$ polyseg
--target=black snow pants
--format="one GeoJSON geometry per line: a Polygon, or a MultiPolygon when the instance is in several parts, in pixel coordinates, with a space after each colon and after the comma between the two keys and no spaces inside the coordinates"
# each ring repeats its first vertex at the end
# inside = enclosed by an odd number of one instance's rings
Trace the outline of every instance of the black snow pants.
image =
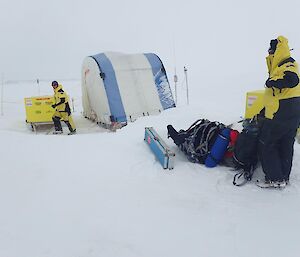
{"type": "Polygon", "coordinates": [[[260,133],[258,147],[258,151],[263,171],[265,174],[267,180],[276,181],[289,180],[292,167],[294,148],[294,142],[300,120],[300,98],[281,100],[279,111],[274,116],[274,120],[266,119],[264,122],[260,133]]]}
{"type": "Polygon", "coordinates": [[[283,124],[281,125],[272,123],[272,120],[267,120],[263,126],[260,137],[258,146],[260,159],[262,166],[264,172],[267,180],[276,181],[288,180],[291,172],[293,156],[293,150],[296,133],[297,129],[288,127],[283,124]]]}

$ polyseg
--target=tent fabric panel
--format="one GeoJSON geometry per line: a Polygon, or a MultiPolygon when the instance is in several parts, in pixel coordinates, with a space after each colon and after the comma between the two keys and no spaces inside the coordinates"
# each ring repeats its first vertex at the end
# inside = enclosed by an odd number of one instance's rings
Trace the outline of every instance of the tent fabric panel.
{"type": "Polygon", "coordinates": [[[119,86],[117,81],[115,72],[111,62],[107,56],[103,53],[100,54],[92,56],[98,64],[101,72],[104,74],[103,79],[104,86],[106,93],[110,110],[112,117],[113,121],[123,122],[127,121],[125,112],[123,104],[120,93],[119,86]]]}
{"type": "Polygon", "coordinates": [[[149,64],[148,62],[140,61],[136,61],[137,59],[141,59],[144,54],[139,53],[137,54],[127,54],[115,52],[105,52],[106,56],[113,62],[113,67],[115,71],[126,71],[130,72],[130,71],[138,69],[138,70],[143,69],[149,69],[149,64]]]}
{"type": "Polygon", "coordinates": [[[147,53],[143,54],[145,55],[151,65],[155,83],[160,100],[164,110],[170,108],[175,107],[175,103],[173,98],[172,93],[167,77],[166,72],[160,59],[158,56],[152,53],[147,53]]]}
{"type": "Polygon", "coordinates": [[[149,115],[155,113],[159,113],[163,108],[161,105],[159,97],[155,86],[151,67],[148,61],[143,54],[125,55],[107,54],[108,58],[110,59],[114,69],[115,69],[116,78],[118,82],[120,93],[127,118],[133,120],[140,116],[149,115]]]}
{"type": "Polygon", "coordinates": [[[82,96],[82,97],[83,115],[86,117],[91,118],[91,115],[92,111],[90,106],[90,102],[88,97],[87,90],[86,76],[89,71],[89,69],[86,64],[86,59],[85,59],[82,66],[81,82],[82,96]]]}
{"type": "MultiPolygon", "coordinates": [[[[91,57],[87,57],[84,61],[82,70],[83,74],[82,78],[83,78],[82,84],[84,89],[83,93],[83,97],[85,96],[85,100],[89,105],[89,112],[87,112],[87,117],[106,124],[111,124],[110,118],[111,114],[107,97],[103,82],[100,76],[100,70],[97,62],[91,57]],[[85,91],[85,95],[84,94],[85,91]]],[[[86,108],[84,105],[84,109],[86,108]]]]}

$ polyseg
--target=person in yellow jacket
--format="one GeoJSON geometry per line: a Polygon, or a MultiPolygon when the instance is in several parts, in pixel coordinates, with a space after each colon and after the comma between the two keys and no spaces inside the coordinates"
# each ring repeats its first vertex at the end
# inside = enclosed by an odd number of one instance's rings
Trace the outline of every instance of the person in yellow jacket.
{"type": "Polygon", "coordinates": [[[61,124],[61,119],[64,120],[70,131],[69,135],[74,134],[76,133],[76,129],[71,114],[71,110],[68,102],[68,98],[62,87],[57,81],[52,81],[52,85],[54,92],[54,96],[55,102],[56,103],[51,106],[55,109],[55,112],[52,117],[53,123],[54,121],[55,130],[52,134],[62,134],[63,132],[61,124]]]}
{"type": "Polygon", "coordinates": [[[258,145],[258,149],[263,171],[265,174],[265,181],[258,182],[258,186],[265,188],[273,187],[274,188],[283,188],[288,184],[292,166],[295,136],[300,122],[300,90],[298,64],[291,56],[288,41],[285,37],[280,36],[276,39],[272,39],[270,43],[269,54],[266,58],[269,76],[265,84],[264,104],[265,118],[260,134],[258,145]]]}

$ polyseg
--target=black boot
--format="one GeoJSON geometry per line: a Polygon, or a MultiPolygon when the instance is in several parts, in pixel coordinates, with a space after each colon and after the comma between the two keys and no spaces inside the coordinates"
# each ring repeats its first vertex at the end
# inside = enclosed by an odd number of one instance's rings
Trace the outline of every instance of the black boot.
{"type": "Polygon", "coordinates": [[[72,130],[72,131],[67,134],[70,135],[76,134],[76,129],[72,130]]]}
{"type": "Polygon", "coordinates": [[[187,133],[183,132],[178,133],[176,130],[177,129],[174,129],[172,125],[168,125],[167,127],[168,133],[168,137],[171,137],[176,145],[178,146],[182,144],[185,140],[185,139],[188,135],[187,133]]]}
{"type": "Polygon", "coordinates": [[[65,121],[65,123],[68,127],[70,132],[69,135],[74,134],[76,133],[76,129],[73,129],[69,121],[65,121]]]}

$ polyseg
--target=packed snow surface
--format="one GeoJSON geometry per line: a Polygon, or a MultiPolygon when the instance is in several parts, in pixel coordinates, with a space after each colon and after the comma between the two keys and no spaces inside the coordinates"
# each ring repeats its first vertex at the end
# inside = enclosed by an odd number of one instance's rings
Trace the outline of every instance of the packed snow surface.
{"type": "Polygon", "coordinates": [[[87,120],[82,115],[80,81],[61,81],[74,103],[74,111],[73,115],[78,131],[77,135],[67,137],[67,127],[64,126],[64,135],[51,135],[47,126],[33,133],[25,121],[24,97],[39,95],[49,95],[53,93],[49,81],[41,81],[39,86],[34,81],[5,83],[3,113],[0,117],[0,206],[0,257],[178,257],[218,257],[222,256],[239,257],[296,257],[300,256],[299,232],[300,228],[300,145],[295,142],[295,153],[290,185],[283,190],[264,190],[257,187],[253,181],[263,177],[261,167],[257,170],[252,181],[242,187],[232,186],[234,172],[225,167],[207,168],[202,165],[190,163],[167,136],[166,125],[171,124],[178,129],[185,129],[197,119],[204,118],[220,121],[226,124],[238,121],[244,112],[246,88],[219,91],[212,87],[201,88],[202,84],[191,90],[191,97],[189,106],[185,101],[185,92],[182,92],[178,107],[165,111],[158,116],[144,117],[115,132],[110,132],[87,120]],[[164,170],[154,156],[144,141],[144,129],[152,125],[176,154],[174,170],[164,170]]]}

